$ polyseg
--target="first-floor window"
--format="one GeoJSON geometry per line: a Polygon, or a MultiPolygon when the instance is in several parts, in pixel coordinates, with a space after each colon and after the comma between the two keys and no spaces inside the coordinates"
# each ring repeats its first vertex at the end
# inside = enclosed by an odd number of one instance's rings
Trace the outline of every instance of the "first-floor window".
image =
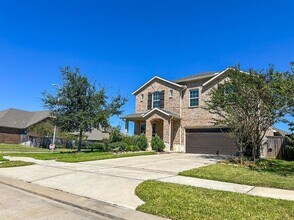
{"type": "Polygon", "coordinates": [[[199,106],[199,89],[192,89],[194,90],[190,90],[190,95],[189,99],[190,98],[189,102],[189,106],[191,107],[195,107],[199,106]]]}
{"type": "Polygon", "coordinates": [[[141,123],[140,126],[140,134],[144,133],[145,135],[146,131],[146,124],[145,123],[141,123]]]}

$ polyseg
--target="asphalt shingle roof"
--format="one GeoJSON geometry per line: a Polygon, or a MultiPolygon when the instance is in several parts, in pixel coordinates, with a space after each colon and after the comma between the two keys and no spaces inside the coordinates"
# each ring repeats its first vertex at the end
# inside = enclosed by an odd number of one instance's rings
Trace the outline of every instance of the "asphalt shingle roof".
{"type": "Polygon", "coordinates": [[[216,71],[212,72],[205,72],[197,74],[190,75],[186,77],[175,80],[173,81],[176,83],[184,82],[188,81],[195,80],[205,77],[211,77],[215,76],[218,72],[214,72],[216,71]]]}
{"type": "Polygon", "coordinates": [[[35,111],[33,112],[16,109],[11,108],[1,111],[0,112],[0,127],[7,127],[11,128],[24,129],[45,119],[51,117],[49,111],[35,111]]]}

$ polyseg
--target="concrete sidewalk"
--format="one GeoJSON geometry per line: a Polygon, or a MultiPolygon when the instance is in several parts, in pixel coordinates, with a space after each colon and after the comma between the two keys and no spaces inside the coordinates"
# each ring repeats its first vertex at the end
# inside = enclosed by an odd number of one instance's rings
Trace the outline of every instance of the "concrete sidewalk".
{"type": "MultiPolygon", "coordinates": [[[[122,207],[117,206],[100,201],[72,194],[38,185],[22,181],[0,176],[0,186],[2,185],[6,186],[20,190],[15,201],[20,200],[19,195],[21,191],[29,193],[27,196],[32,195],[30,196],[36,195],[47,199],[47,206],[51,204],[55,205],[54,210],[60,212],[60,210],[56,209],[56,205],[54,201],[65,205],[59,205],[59,209],[63,208],[67,206],[72,208],[67,208],[70,212],[68,213],[63,212],[56,216],[53,216],[54,213],[47,213],[43,213],[46,219],[67,219],[65,214],[67,214],[68,219],[99,219],[104,220],[108,219],[127,220],[163,220],[166,218],[163,218],[145,213],[122,207]],[[81,216],[74,216],[71,212],[77,213],[81,216]],[[62,213],[64,218],[59,218],[62,213]],[[75,209],[80,209],[81,211],[73,210],[75,209]],[[57,218],[50,218],[55,217],[57,218]]],[[[38,212],[35,208],[30,210],[28,206],[30,204],[26,204],[27,208],[26,219],[37,219],[35,211],[38,212]]],[[[41,218],[42,210],[39,210],[38,216],[40,220],[41,218]]],[[[3,213],[7,217],[9,213],[3,213]]],[[[33,202],[39,204],[38,200],[33,202]]]]}
{"type": "Polygon", "coordinates": [[[202,179],[191,177],[179,176],[175,176],[173,177],[169,177],[160,179],[157,181],[186,185],[196,187],[206,188],[210,189],[226,191],[239,193],[246,194],[254,196],[258,196],[271,198],[278,199],[290,200],[294,201],[294,191],[290,190],[286,190],[273,188],[262,187],[258,187],[246,185],[231,183],[202,179]]]}

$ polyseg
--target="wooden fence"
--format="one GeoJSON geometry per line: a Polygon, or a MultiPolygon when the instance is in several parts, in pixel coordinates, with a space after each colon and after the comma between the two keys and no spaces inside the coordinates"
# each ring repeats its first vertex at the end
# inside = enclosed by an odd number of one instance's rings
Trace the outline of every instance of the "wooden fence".
{"type": "Polygon", "coordinates": [[[264,157],[269,158],[283,158],[285,155],[284,150],[285,142],[285,138],[281,136],[268,136],[267,139],[267,143],[265,146],[264,157]]]}

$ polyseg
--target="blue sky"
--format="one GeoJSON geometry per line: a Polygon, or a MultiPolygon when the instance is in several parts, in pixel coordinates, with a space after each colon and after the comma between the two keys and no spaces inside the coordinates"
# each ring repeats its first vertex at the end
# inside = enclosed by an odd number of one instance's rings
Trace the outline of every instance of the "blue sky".
{"type": "MultiPolygon", "coordinates": [[[[80,67],[81,71],[91,79],[99,82],[109,89],[109,94],[114,95],[119,91],[130,99],[125,108],[125,113],[132,113],[134,109],[134,99],[131,94],[135,89],[155,75],[161,76],[170,80],[201,72],[222,70],[227,67],[240,63],[242,68],[246,70],[251,67],[259,69],[266,69],[270,63],[275,65],[279,70],[288,70],[289,62],[294,60],[294,17],[293,13],[294,1],[290,0],[270,1],[238,1],[234,0],[212,1],[187,1],[159,0],[137,1],[59,0],[18,1],[10,0],[0,0],[0,110],[12,107],[29,110],[36,110],[43,109],[40,92],[46,90],[54,92],[51,83],[60,83],[59,67],[68,65],[80,67]]],[[[123,124],[118,118],[112,118],[113,125],[123,124]]],[[[279,128],[288,129],[284,124],[278,124],[279,128]]]]}

